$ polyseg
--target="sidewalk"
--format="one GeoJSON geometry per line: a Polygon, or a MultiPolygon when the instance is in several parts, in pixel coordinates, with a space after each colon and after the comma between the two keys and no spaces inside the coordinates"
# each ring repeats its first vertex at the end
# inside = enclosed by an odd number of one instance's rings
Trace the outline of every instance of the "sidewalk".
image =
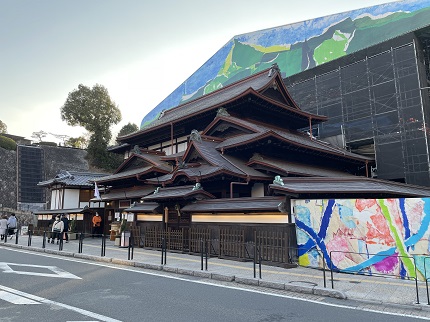
{"type": "Polygon", "coordinates": [[[370,309],[376,305],[385,305],[396,306],[399,310],[406,309],[421,310],[420,315],[430,317],[430,307],[427,303],[427,297],[426,286],[424,282],[418,282],[418,289],[419,303],[417,303],[417,294],[415,281],[388,278],[336,273],[333,274],[333,289],[330,271],[326,271],[326,287],[324,287],[324,271],[301,267],[287,269],[273,266],[262,265],[261,274],[261,279],[258,265],[256,265],[255,278],[253,262],[243,262],[214,258],[209,258],[207,264],[203,261],[203,271],[201,256],[167,252],[166,264],[162,265],[161,251],[134,248],[133,259],[128,261],[128,248],[122,248],[115,246],[113,241],[106,240],[105,256],[101,258],[101,238],[85,238],[83,242],[82,253],[78,253],[79,242],[75,240],[63,244],[63,250],[59,252],[59,246],[55,244],[46,244],[46,248],[42,249],[42,236],[32,236],[31,248],[28,245],[28,236],[20,236],[17,246],[14,238],[5,243],[1,242],[0,247],[4,246],[98,261],[115,264],[132,266],[217,280],[263,287],[280,290],[303,293],[311,295],[356,300],[370,309]]]}

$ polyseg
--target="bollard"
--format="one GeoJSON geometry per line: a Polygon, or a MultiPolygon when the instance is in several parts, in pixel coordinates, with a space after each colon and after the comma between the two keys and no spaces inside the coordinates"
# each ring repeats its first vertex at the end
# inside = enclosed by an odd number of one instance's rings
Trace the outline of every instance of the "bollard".
{"type": "Polygon", "coordinates": [[[167,264],[167,247],[165,239],[164,242],[164,264],[167,264]]]}
{"type": "Polygon", "coordinates": [[[204,255],[203,251],[204,253],[203,246],[203,239],[200,240],[201,256],[201,270],[203,270],[203,261],[204,255]]]}
{"type": "Polygon", "coordinates": [[[132,251],[131,255],[131,259],[135,258],[134,257],[134,243],[131,243],[132,246],[131,251],[132,251]]]}
{"type": "Polygon", "coordinates": [[[326,278],[325,265],[326,267],[325,261],[324,254],[322,254],[323,268],[323,274],[324,288],[328,287],[327,286],[326,282],[326,278]]]}
{"type": "Polygon", "coordinates": [[[83,233],[81,232],[79,236],[78,251],[78,253],[82,253],[83,249],[83,233]]]}
{"type": "Polygon", "coordinates": [[[261,243],[259,249],[259,250],[258,254],[259,252],[259,278],[262,279],[262,262],[261,247],[261,243]]]}
{"type": "Polygon", "coordinates": [[[253,268],[254,278],[256,278],[256,257],[257,255],[256,244],[254,241],[254,249],[253,264],[253,268]]]}
{"type": "Polygon", "coordinates": [[[42,248],[46,248],[46,231],[44,231],[43,234],[42,244],[42,248]]]}
{"type": "Polygon", "coordinates": [[[207,272],[208,268],[208,241],[206,241],[205,244],[205,269],[207,272]]]}
{"type": "Polygon", "coordinates": [[[127,259],[130,260],[134,259],[133,258],[132,250],[133,246],[132,247],[131,233],[129,237],[128,235],[128,249],[127,251],[128,255],[127,259]]]}
{"type": "Polygon", "coordinates": [[[29,230],[28,233],[28,246],[31,246],[32,236],[32,230],[29,230]]]}
{"type": "Polygon", "coordinates": [[[162,238],[162,243],[161,260],[161,265],[165,265],[167,261],[167,252],[165,238],[162,238]]]}
{"type": "Polygon", "coordinates": [[[105,251],[106,243],[105,236],[103,233],[101,236],[102,240],[101,247],[101,257],[104,257],[105,255],[105,251]]]}
{"type": "Polygon", "coordinates": [[[132,240],[132,235],[130,232],[128,247],[128,260],[132,260],[133,259],[134,251],[134,246],[132,240]]]}
{"type": "Polygon", "coordinates": [[[18,240],[19,232],[18,234],[19,230],[17,228],[15,235],[15,244],[18,244],[18,240]]]}
{"type": "Polygon", "coordinates": [[[59,251],[62,251],[63,249],[63,237],[61,236],[59,240],[59,251]]]}

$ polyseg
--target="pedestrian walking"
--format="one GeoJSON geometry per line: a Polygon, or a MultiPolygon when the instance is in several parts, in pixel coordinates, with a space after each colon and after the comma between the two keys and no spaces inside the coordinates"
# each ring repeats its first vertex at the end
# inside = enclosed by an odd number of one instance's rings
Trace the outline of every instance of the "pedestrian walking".
{"type": "Polygon", "coordinates": [[[11,236],[15,234],[15,230],[17,227],[17,220],[15,214],[16,213],[12,213],[7,220],[8,233],[7,234],[11,236]]]}
{"type": "Polygon", "coordinates": [[[67,233],[69,229],[69,221],[65,214],[62,214],[61,216],[61,220],[63,223],[64,227],[63,232],[63,236],[67,244],[68,242],[68,235],[67,233]]]}
{"type": "Polygon", "coordinates": [[[0,219],[0,236],[1,240],[3,240],[8,237],[6,236],[7,230],[7,217],[6,215],[2,215],[0,219]]]}
{"type": "Polygon", "coordinates": [[[53,235],[51,242],[53,244],[55,239],[57,239],[57,243],[58,245],[61,237],[62,240],[63,229],[64,231],[64,225],[63,221],[60,220],[60,215],[58,215],[57,214],[56,219],[52,227],[52,231],[53,235]]]}
{"type": "Polygon", "coordinates": [[[48,243],[50,243],[53,238],[53,236],[52,227],[56,220],[56,215],[54,214],[49,221],[47,234],[48,239],[48,243]]]}
{"type": "Polygon", "coordinates": [[[102,220],[98,213],[96,212],[92,219],[93,226],[92,233],[92,238],[94,238],[94,235],[98,235],[100,234],[101,222],[102,220]]]}

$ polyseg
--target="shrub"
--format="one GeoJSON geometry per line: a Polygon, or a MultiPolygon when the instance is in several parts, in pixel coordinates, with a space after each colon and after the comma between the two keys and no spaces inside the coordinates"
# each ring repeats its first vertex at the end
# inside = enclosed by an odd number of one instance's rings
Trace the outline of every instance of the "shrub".
{"type": "Polygon", "coordinates": [[[15,141],[11,139],[0,135],[0,147],[5,149],[8,150],[16,150],[16,143],[15,141]]]}
{"type": "Polygon", "coordinates": [[[37,144],[47,146],[57,147],[57,143],[54,142],[42,141],[37,144]]]}

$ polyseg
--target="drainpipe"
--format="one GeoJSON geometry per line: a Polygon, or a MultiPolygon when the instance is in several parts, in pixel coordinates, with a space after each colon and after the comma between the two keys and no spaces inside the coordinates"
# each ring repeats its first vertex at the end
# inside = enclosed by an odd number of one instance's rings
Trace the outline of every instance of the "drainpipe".
{"type": "Polygon", "coordinates": [[[368,160],[365,161],[366,176],[367,177],[369,177],[368,170],[368,160]]]}
{"type": "Polygon", "coordinates": [[[64,183],[62,186],[61,192],[62,190],[61,202],[60,200],[61,206],[61,208],[59,207],[58,209],[64,209],[64,205],[65,195],[66,186],[64,183]]]}
{"type": "Polygon", "coordinates": [[[230,182],[230,197],[232,200],[233,196],[233,186],[234,184],[239,185],[248,185],[250,181],[250,179],[248,175],[247,177],[247,181],[243,183],[244,182],[230,182]]]}
{"type": "Polygon", "coordinates": [[[173,142],[174,144],[173,133],[173,124],[172,122],[170,123],[171,127],[171,154],[174,154],[173,147],[174,147],[173,142]]]}
{"type": "Polygon", "coordinates": [[[312,123],[311,119],[313,118],[309,117],[309,129],[310,137],[311,141],[313,139],[312,130],[312,123]]]}

